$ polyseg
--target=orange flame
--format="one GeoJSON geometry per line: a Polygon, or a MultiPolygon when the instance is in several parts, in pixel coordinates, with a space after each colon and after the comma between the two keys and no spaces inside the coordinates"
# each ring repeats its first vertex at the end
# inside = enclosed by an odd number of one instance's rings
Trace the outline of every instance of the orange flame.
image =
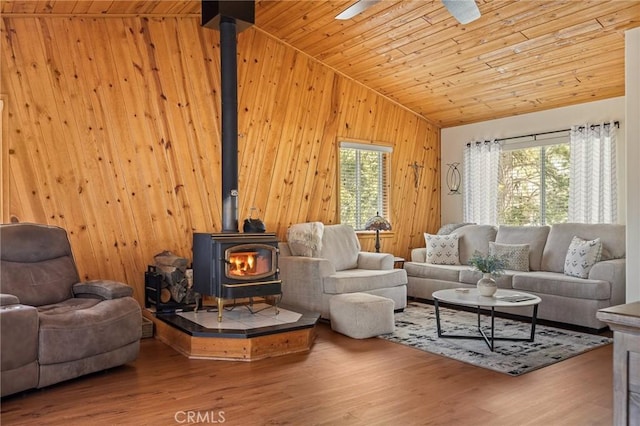
{"type": "Polygon", "coordinates": [[[232,275],[246,275],[250,274],[255,273],[256,260],[254,253],[235,253],[229,258],[230,268],[229,273],[232,275]]]}

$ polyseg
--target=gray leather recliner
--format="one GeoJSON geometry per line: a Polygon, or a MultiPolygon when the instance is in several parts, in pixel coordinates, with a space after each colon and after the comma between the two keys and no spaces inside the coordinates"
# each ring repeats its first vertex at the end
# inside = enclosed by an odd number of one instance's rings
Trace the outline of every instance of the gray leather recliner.
{"type": "Polygon", "coordinates": [[[80,281],[66,231],[60,227],[26,223],[0,225],[0,359],[1,395],[5,396],[31,388],[40,388],[83,375],[128,363],[137,358],[141,335],[141,308],[132,296],[132,288],[125,284],[113,281],[96,280],[85,282],[80,281]]]}

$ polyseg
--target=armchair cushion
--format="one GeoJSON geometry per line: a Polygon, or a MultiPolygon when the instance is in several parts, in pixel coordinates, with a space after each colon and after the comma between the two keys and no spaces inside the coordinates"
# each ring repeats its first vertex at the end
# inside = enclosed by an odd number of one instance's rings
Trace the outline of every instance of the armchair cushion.
{"type": "Polygon", "coordinates": [[[383,270],[385,271],[375,270],[352,269],[345,270],[324,278],[323,283],[324,293],[329,294],[364,292],[381,289],[406,285],[407,279],[405,270],[401,269],[383,270]]]}
{"type": "Polygon", "coordinates": [[[130,296],[133,294],[133,289],[127,285],[119,282],[108,280],[92,280],[75,284],[74,283],[73,290],[75,297],[84,298],[82,297],[98,298],[103,300],[120,298],[130,296]]]}
{"type": "Polygon", "coordinates": [[[361,249],[361,246],[354,230],[350,225],[340,224],[338,225],[328,225],[324,227],[322,243],[322,249],[318,257],[324,258],[330,261],[334,266],[337,271],[357,268],[358,264],[358,255],[361,249]]]}

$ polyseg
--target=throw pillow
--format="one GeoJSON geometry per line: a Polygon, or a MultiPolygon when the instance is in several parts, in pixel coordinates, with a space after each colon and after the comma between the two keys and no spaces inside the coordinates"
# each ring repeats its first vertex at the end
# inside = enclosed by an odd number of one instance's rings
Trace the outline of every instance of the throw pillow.
{"type": "Polygon", "coordinates": [[[574,235],[566,255],[564,267],[564,271],[565,275],[583,278],[587,278],[590,270],[594,264],[600,261],[602,250],[602,244],[599,237],[593,240],[585,240],[574,235]]]}
{"type": "Polygon", "coordinates": [[[308,222],[310,223],[295,224],[290,227],[287,232],[287,240],[291,252],[294,256],[317,257],[322,248],[322,240],[324,229],[324,224],[321,222],[308,222]]]}
{"type": "Polygon", "coordinates": [[[505,269],[511,270],[528,272],[530,270],[529,265],[529,244],[504,244],[492,242],[489,242],[489,254],[502,258],[505,262],[505,269]]]}
{"type": "Polygon", "coordinates": [[[459,265],[458,236],[456,233],[445,235],[433,235],[425,233],[426,249],[427,249],[426,262],[431,264],[454,265],[459,265]]]}

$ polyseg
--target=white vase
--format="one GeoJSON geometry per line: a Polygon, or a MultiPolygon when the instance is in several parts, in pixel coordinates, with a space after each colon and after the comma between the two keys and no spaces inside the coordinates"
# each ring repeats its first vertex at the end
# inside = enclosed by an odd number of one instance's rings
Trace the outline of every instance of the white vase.
{"type": "Polygon", "coordinates": [[[483,277],[477,283],[477,288],[481,296],[490,297],[494,295],[497,290],[497,285],[494,279],[492,278],[490,273],[483,273],[483,277]]]}

